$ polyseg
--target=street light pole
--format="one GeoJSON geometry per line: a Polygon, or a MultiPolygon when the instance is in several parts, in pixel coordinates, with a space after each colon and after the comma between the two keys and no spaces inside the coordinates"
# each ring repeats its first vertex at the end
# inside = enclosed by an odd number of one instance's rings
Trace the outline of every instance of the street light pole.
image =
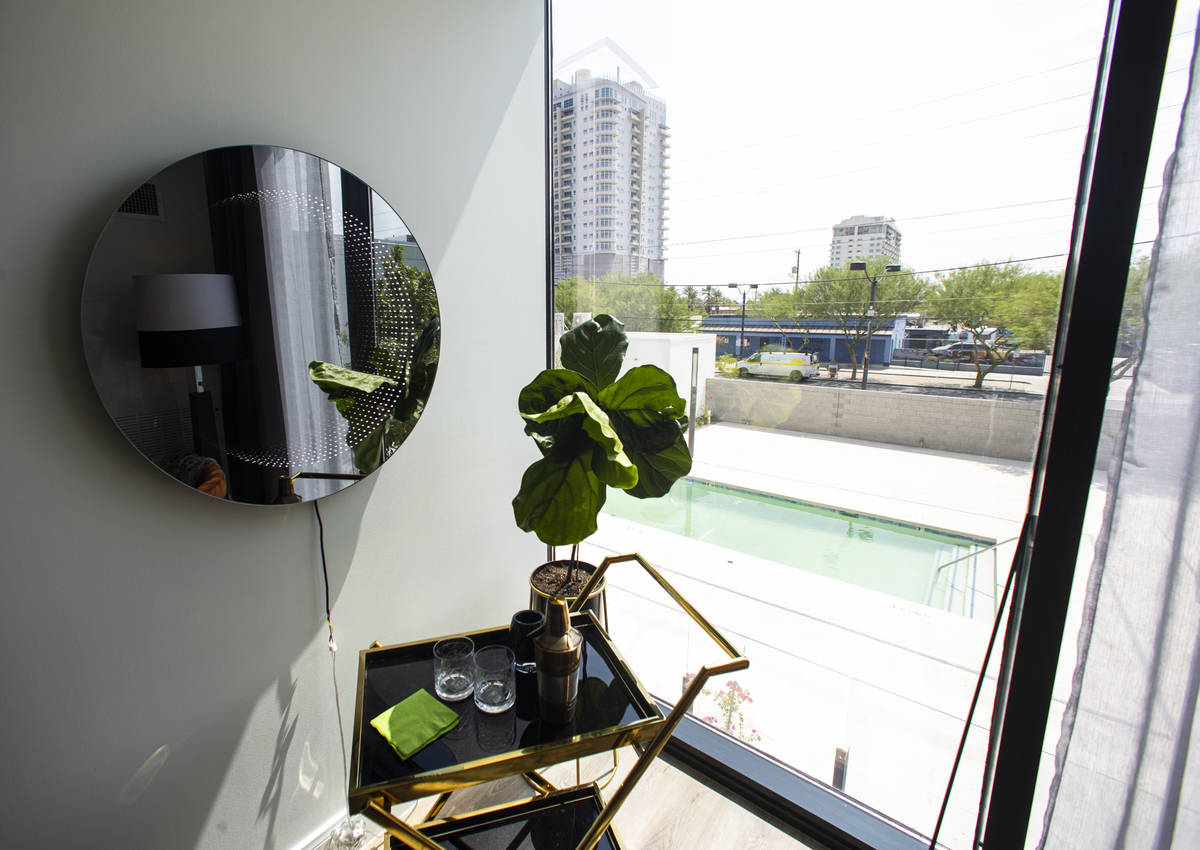
{"type": "Polygon", "coordinates": [[[872,276],[867,273],[867,263],[862,261],[850,263],[850,270],[862,271],[870,282],[869,304],[866,314],[867,318],[866,341],[864,348],[863,369],[861,387],[866,390],[869,368],[870,350],[872,339],[872,321],[875,315],[875,301],[878,282],[889,273],[899,272],[901,267],[897,264],[890,264],[886,266],[883,275],[872,276]]]}
{"type": "Polygon", "coordinates": [[[740,290],[742,298],[741,311],[741,328],[739,338],[737,359],[743,359],[742,355],[744,347],[745,336],[746,298],[748,290],[757,290],[758,284],[741,285],[734,283],[729,283],[728,287],[740,290]]]}

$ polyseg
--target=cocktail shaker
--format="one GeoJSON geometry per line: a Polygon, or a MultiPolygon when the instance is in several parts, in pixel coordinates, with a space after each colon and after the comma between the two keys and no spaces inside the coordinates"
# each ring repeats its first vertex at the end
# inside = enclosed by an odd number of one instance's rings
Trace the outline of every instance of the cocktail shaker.
{"type": "Polygon", "coordinates": [[[559,725],[569,723],[573,717],[577,699],[583,640],[580,632],[571,626],[566,602],[560,599],[550,600],[545,626],[534,639],[534,652],[537,668],[537,677],[540,717],[546,724],[559,725]]]}

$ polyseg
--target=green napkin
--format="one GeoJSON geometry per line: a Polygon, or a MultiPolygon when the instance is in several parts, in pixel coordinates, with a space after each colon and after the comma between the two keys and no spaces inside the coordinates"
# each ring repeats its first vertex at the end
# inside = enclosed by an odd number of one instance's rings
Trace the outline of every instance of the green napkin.
{"type": "Polygon", "coordinates": [[[427,745],[456,726],[459,719],[457,714],[425,690],[422,688],[369,721],[390,744],[402,759],[407,759],[427,745]]]}

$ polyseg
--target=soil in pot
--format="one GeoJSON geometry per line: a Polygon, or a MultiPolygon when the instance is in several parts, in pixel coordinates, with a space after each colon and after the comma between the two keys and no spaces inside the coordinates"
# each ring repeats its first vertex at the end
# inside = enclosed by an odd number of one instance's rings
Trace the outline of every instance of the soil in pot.
{"type": "Polygon", "coordinates": [[[533,571],[531,582],[536,589],[547,595],[574,600],[581,593],[595,569],[593,565],[579,561],[574,562],[575,568],[571,576],[571,562],[567,560],[558,560],[543,564],[533,571]]]}
{"type": "MultiPolygon", "coordinates": [[[[569,558],[545,563],[534,570],[530,578],[530,583],[534,590],[532,608],[546,612],[550,597],[561,597],[572,603],[584,588],[589,578],[596,569],[594,565],[576,560],[574,575],[568,583],[569,568],[572,562],[569,558]]],[[[593,591],[591,597],[582,607],[586,610],[590,610],[599,618],[603,607],[604,588],[607,580],[605,577],[593,591]]]]}

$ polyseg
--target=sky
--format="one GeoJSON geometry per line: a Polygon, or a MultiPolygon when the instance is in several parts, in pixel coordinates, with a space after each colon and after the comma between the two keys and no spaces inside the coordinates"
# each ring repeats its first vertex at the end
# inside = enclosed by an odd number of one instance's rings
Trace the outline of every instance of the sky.
{"type": "MultiPolygon", "coordinates": [[[[828,262],[832,226],[851,215],[885,215],[897,219],[904,268],[926,272],[986,261],[1027,259],[1026,268],[1062,272],[1107,8],[1097,0],[1019,0],[971,4],[955,0],[826,4],[745,0],[734,4],[704,0],[553,0],[555,73],[565,80],[577,68],[647,82],[605,51],[562,65],[562,61],[607,37],[620,46],[656,85],[649,93],[665,101],[672,136],[666,264],[666,282],[677,285],[786,284],[799,252],[800,279],[828,262]]],[[[1157,187],[1178,126],[1200,0],[1182,0],[1179,5],[1146,184],[1157,187]]],[[[1145,193],[1137,240],[1153,239],[1158,190],[1145,193]]]]}

